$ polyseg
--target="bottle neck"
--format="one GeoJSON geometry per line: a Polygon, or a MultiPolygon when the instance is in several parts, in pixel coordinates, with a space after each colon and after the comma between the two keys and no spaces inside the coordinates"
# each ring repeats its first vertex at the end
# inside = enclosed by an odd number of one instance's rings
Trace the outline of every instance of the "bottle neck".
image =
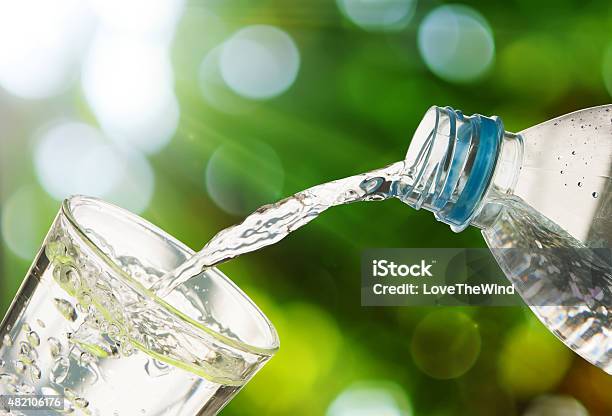
{"type": "Polygon", "coordinates": [[[521,166],[523,154],[522,136],[505,131],[501,120],[497,117],[487,117],[480,115],[467,116],[449,107],[434,107],[429,109],[415,132],[406,156],[404,173],[396,191],[399,198],[407,204],[416,209],[424,208],[432,212],[438,220],[450,225],[455,232],[461,231],[471,224],[484,229],[493,222],[499,213],[494,204],[488,204],[489,200],[512,194],[521,166]]]}

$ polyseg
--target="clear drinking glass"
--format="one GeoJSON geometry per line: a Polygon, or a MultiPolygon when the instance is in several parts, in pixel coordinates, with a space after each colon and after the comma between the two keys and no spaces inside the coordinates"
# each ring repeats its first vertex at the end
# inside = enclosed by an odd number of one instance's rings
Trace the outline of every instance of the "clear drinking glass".
{"type": "MultiPolygon", "coordinates": [[[[278,334],[268,319],[246,295],[218,270],[209,269],[181,286],[162,300],[146,289],[158,279],[193,255],[192,250],[141,218],[122,209],[92,198],[74,197],[65,201],[39,253],[0,326],[0,395],[64,395],[66,412],[96,415],[215,415],[272,356],[279,347],[278,334]]],[[[46,414],[61,414],[49,409],[46,414]]]]}

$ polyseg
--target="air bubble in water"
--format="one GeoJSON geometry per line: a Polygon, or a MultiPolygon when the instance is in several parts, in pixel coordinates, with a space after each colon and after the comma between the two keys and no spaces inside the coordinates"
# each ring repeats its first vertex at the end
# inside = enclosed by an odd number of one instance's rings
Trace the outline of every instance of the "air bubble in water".
{"type": "Polygon", "coordinates": [[[579,182],[577,183],[578,187],[582,187],[583,183],[581,182],[579,182]]]}
{"type": "Polygon", "coordinates": [[[0,373],[0,383],[5,384],[14,384],[17,382],[17,378],[14,374],[4,373],[0,373]]]}
{"type": "Polygon", "coordinates": [[[16,360],[14,363],[15,370],[17,374],[23,374],[27,367],[25,363],[20,360],[16,360]]]}
{"type": "Polygon", "coordinates": [[[25,323],[22,326],[22,331],[25,333],[29,333],[31,330],[31,326],[30,328],[29,324],[25,323]]]}
{"type": "Polygon", "coordinates": [[[593,192],[592,194],[593,198],[598,198],[599,195],[598,192],[593,192]]]}
{"type": "Polygon", "coordinates": [[[73,322],[77,319],[77,315],[76,311],[72,305],[69,301],[63,299],[55,298],[54,300],[54,304],[56,308],[64,318],[68,320],[73,322]]]}
{"type": "Polygon", "coordinates": [[[84,409],[88,407],[89,405],[89,401],[82,397],[76,397],[73,402],[75,406],[81,409],[84,409]]]}
{"type": "Polygon", "coordinates": [[[23,383],[17,387],[17,392],[18,394],[31,395],[35,393],[35,388],[29,384],[23,383]]]}
{"type": "Polygon", "coordinates": [[[172,367],[158,360],[153,359],[149,359],[145,365],[145,369],[148,375],[152,377],[159,377],[168,374],[172,369],[172,367]]]}
{"type": "Polygon", "coordinates": [[[72,402],[77,398],[78,398],[77,394],[71,389],[69,388],[65,388],[64,391],[65,398],[72,402]]]}
{"type": "Polygon", "coordinates": [[[0,369],[4,367],[5,365],[5,361],[2,359],[0,359],[0,369]]]}
{"type": "Polygon", "coordinates": [[[53,337],[49,337],[47,341],[48,341],[49,346],[52,357],[57,357],[61,354],[62,348],[62,346],[59,340],[53,337]]]}
{"type": "Polygon", "coordinates": [[[52,383],[61,384],[65,380],[67,375],[70,367],[70,360],[65,357],[60,357],[56,359],[56,360],[52,369],[50,373],[49,378],[52,383]]]}
{"type": "Polygon", "coordinates": [[[31,377],[34,382],[39,381],[41,378],[41,371],[40,369],[37,365],[33,364],[30,367],[30,373],[31,377]]]}
{"type": "Polygon", "coordinates": [[[94,358],[90,353],[86,352],[82,352],[79,358],[79,365],[85,367],[87,366],[94,361],[94,358]]]}
{"type": "Polygon", "coordinates": [[[27,338],[29,343],[34,347],[38,347],[40,344],[40,338],[38,334],[34,331],[30,331],[28,334],[27,338]]]}

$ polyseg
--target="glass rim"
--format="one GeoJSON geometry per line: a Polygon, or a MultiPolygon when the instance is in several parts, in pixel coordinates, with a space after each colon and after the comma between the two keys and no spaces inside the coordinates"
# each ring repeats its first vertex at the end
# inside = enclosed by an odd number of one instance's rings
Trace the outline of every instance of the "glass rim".
{"type": "MultiPolygon", "coordinates": [[[[121,278],[127,281],[134,279],[126,272],[112,259],[89,237],[73,211],[72,204],[79,203],[85,203],[96,207],[107,212],[119,213],[130,222],[145,228],[164,238],[167,242],[185,253],[187,257],[194,255],[195,251],[165,231],[136,214],[130,211],[105,201],[98,198],[81,195],[73,195],[62,201],[61,212],[81,238],[94,252],[100,259],[118,273],[121,278]]],[[[254,319],[263,321],[265,329],[269,332],[270,342],[265,346],[259,346],[237,339],[231,338],[210,327],[203,324],[199,324],[191,320],[187,321],[188,325],[194,326],[194,330],[203,331],[229,346],[235,347],[252,354],[272,356],[280,347],[279,337],[275,327],[259,307],[230,279],[222,272],[216,268],[215,276],[220,278],[233,291],[232,295],[251,306],[258,316],[254,319]]],[[[153,298],[154,302],[174,315],[177,314],[164,302],[160,302],[158,298],[153,298]]],[[[150,295],[150,292],[145,294],[150,295]]]]}

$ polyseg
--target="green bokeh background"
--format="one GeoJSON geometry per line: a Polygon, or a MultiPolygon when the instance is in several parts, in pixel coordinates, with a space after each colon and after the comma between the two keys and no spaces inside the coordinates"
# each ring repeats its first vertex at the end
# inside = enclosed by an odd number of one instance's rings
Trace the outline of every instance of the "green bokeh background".
{"type": "MultiPolygon", "coordinates": [[[[612,81],[607,50],[612,43],[612,6],[609,1],[465,1],[487,19],[496,42],[493,66],[477,80],[453,84],[434,75],[424,63],[417,45],[418,26],[429,12],[445,2],[419,1],[410,23],[399,32],[365,31],[342,16],[334,0],[188,1],[173,42],[172,57],[181,112],[180,125],[170,145],[150,158],[155,171],[155,192],[151,204],[142,216],[197,249],[218,231],[241,220],[241,216],[225,213],[211,199],[205,187],[206,165],[214,150],[223,145],[249,149],[263,142],[276,151],[285,176],[278,196],[256,179],[259,172],[243,162],[233,167],[248,189],[260,187],[273,199],[322,182],[372,169],[400,160],[420,119],[430,105],[450,105],[467,113],[498,114],[511,132],[573,110],[611,102],[605,81],[612,81]],[[207,104],[199,92],[197,69],[205,53],[237,29],[252,24],[271,24],[291,34],[300,52],[301,64],[296,82],[283,95],[264,101],[250,101],[233,94],[228,105],[242,110],[230,115],[207,104]],[[223,27],[208,24],[209,11],[221,17],[223,27]]],[[[394,384],[415,415],[519,415],[541,394],[568,395],[578,400],[594,415],[612,415],[612,378],[574,355],[546,331],[527,308],[368,308],[360,306],[360,252],[367,247],[484,247],[479,230],[471,228],[457,235],[426,212],[415,212],[396,200],[337,207],[279,244],[224,265],[220,268],[251,296],[278,328],[282,350],[223,411],[222,415],[322,415],[340,392],[356,382],[394,384]]],[[[38,184],[33,170],[31,137],[46,121],[69,112],[94,125],[96,121],[78,87],[56,99],[26,101],[0,91],[0,130],[1,202],[23,186],[34,187],[38,200],[34,230],[41,242],[59,206],[38,184]]],[[[30,264],[1,246],[0,310],[6,310],[30,264]]]]}

